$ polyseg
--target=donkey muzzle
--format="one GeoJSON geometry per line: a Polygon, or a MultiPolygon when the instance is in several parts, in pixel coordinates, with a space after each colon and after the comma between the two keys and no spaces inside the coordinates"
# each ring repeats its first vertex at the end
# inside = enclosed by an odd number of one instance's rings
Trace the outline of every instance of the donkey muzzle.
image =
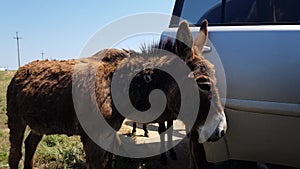
{"type": "Polygon", "coordinates": [[[226,118],[224,113],[222,112],[221,114],[224,116],[221,118],[219,123],[216,129],[213,133],[209,138],[207,141],[212,142],[218,141],[220,138],[224,137],[225,133],[226,135],[227,129],[227,123],[226,118]]]}

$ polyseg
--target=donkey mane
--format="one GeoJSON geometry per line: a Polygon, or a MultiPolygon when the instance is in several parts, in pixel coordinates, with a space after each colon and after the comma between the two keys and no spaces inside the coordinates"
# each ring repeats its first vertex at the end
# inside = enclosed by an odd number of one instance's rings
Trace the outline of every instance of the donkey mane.
{"type": "MultiPolygon", "coordinates": [[[[167,55],[170,53],[177,55],[179,55],[178,54],[174,41],[170,37],[165,40],[163,40],[159,42],[146,43],[142,43],[140,47],[141,52],[131,51],[130,50],[131,54],[130,56],[154,56],[163,57],[167,55]]],[[[216,84],[215,71],[214,65],[209,61],[198,51],[197,47],[193,46],[192,48],[193,54],[194,57],[188,62],[187,63],[191,71],[194,71],[194,76],[204,75],[210,78],[213,84],[216,84]]]]}

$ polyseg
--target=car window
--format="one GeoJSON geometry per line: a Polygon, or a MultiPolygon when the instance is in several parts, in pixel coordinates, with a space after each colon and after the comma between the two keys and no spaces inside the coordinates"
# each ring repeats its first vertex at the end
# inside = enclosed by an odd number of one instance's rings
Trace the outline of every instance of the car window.
{"type": "Polygon", "coordinates": [[[181,17],[183,19],[185,19],[194,24],[195,23],[197,23],[199,19],[199,16],[203,16],[207,10],[208,9],[212,9],[218,4],[220,4],[220,0],[201,0],[201,2],[199,2],[196,0],[189,0],[184,2],[181,17]]]}
{"type": "MultiPolygon", "coordinates": [[[[191,24],[198,25],[202,22],[203,19],[207,19],[211,25],[240,25],[263,24],[300,24],[300,13],[298,9],[300,5],[300,0],[176,0],[179,1],[184,1],[183,4],[179,18],[188,20],[191,24]]],[[[178,23],[171,22],[173,27],[178,23]]]]}

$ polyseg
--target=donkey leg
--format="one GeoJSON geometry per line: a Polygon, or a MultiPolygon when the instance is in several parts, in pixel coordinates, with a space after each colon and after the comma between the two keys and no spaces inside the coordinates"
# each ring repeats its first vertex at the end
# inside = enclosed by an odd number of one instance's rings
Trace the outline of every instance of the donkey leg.
{"type": "Polygon", "coordinates": [[[38,135],[34,133],[31,131],[27,137],[25,141],[25,154],[24,169],[32,169],[33,167],[33,157],[37,147],[43,136],[42,135],[38,135]]]}
{"type": "Polygon", "coordinates": [[[19,116],[9,116],[8,119],[8,126],[10,130],[10,134],[9,138],[10,142],[10,151],[8,161],[10,169],[18,169],[19,162],[22,156],[22,152],[21,152],[24,135],[25,129],[26,129],[26,125],[19,116]]]}
{"type": "Polygon", "coordinates": [[[150,137],[148,135],[147,124],[145,123],[143,123],[144,136],[146,137],[150,137]]]}
{"type": "Polygon", "coordinates": [[[133,123],[132,135],[135,135],[136,134],[136,130],[137,124],[138,123],[134,122],[133,123]]]}
{"type": "Polygon", "coordinates": [[[191,131],[190,136],[190,151],[191,155],[189,156],[193,159],[189,160],[193,163],[189,165],[197,169],[200,169],[204,168],[207,163],[206,158],[205,152],[203,144],[202,144],[198,142],[199,136],[198,132],[196,131],[191,131]]]}
{"type": "Polygon", "coordinates": [[[189,147],[189,169],[195,169],[196,168],[194,159],[192,151],[193,147],[191,138],[189,138],[189,145],[188,143],[189,147]]]}
{"type": "Polygon", "coordinates": [[[168,148],[169,148],[171,149],[169,150],[170,155],[173,160],[177,160],[178,159],[174,148],[173,149],[173,144],[172,144],[173,128],[173,120],[169,120],[171,121],[167,121],[167,125],[168,133],[167,132],[168,138],[168,148]],[[170,148],[170,147],[172,147],[172,148],[170,148]]]}
{"type": "Polygon", "coordinates": [[[159,123],[158,131],[160,135],[161,140],[161,151],[163,152],[160,157],[160,161],[162,165],[167,165],[167,158],[165,150],[166,150],[165,145],[165,139],[164,135],[161,135],[162,133],[166,131],[166,128],[164,123],[159,123]]]}
{"type": "Polygon", "coordinates": [[[175,148],[171,148],[169,151],[170,153],[170,157],[174,160],[178,160],[176,152],[174,149],[175,148]]]}
{"type": "Polygon", "coordinates": [[[83,146],[86,156],[86,161],[87,169],[106,169],[111,168],[112,160],[112,154],[106,151],[101,148],[95,143],[85,134],[81,136],[81,140],[83,144],[83,146]]]}

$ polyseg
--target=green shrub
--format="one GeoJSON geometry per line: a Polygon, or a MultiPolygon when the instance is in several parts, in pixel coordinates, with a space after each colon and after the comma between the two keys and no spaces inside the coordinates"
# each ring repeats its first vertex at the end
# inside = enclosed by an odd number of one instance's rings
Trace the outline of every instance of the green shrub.
{"type": "Polygon", "coordinates": [[[84,153],[81,142],[79,138],[79,137],[72,136],[74,137],[68,137],[65,135],[51,135],[44,137],[44,138],[40,144],[38,151],[37,149],[36,157],[37,155],[36,161],[36,165],[39,166],[42,164],[47,164],[47,168],[80,168],[84,168],[84,153]]]}

